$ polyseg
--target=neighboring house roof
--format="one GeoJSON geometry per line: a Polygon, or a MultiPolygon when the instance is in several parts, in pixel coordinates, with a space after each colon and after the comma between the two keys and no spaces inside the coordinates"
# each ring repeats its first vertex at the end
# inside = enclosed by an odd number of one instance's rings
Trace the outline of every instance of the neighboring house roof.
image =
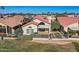
{"type": "Polygon", "coordinates": [[[33,18],[40,20],[44,22],[49,23],[49,20],[48,19],[43,17],[44,16],[38,15],[33,18]]]}
{"type": "Polygon", "coordinates": [[[33,24],[37,26],[39,23],[34,21],[36,19],[37,19],[46,23],[49,23],[49,20],[48,19],[43,17],[44,16],[38,15],[36,15],[33,20],[28,23],[27,22],[24,26],[23,24],[23,27],[29,25],[29,24],[33,24]]]}
{"type": "Polygon", "coordinates": [[[23,27],[29,25],[29,24],[33,24],[37,26],[38,24],[38,23],[34,21],[30,21],[32,22],[27,23],[24,25],[23,26],[23,27]]]}
{"type": "Polygon", "coordinates": [[[15,15],[17,16],[3,18],[0,18],[0,23],[4,24],[11,27],[14,27],[22,23],[21,21],[22,21],[24,17],[20,15],[15,15]]]}
{"type": "Polygon", "coordinates": [[[38,25],[38,23],[34,21],[30,22],[35,25],[38,25]]]}
{"type": "Polygon", "coordinates": [[[72,17],[76,16],[72,14],[71,15],[67,15],[68,17],[72,17]]]}
{"type": "Polygon", "coordinates": [[[61,26],[65,27],[78,21],[79,21],[79,18],[67,17],[57,17],[57,19],[59,22],[61,26]]]}

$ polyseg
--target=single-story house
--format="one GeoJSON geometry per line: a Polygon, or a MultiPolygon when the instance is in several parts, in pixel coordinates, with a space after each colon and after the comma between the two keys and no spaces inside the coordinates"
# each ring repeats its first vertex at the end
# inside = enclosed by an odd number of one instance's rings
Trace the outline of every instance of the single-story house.
{"type": "Polygon", "coordinates": [[[68,28],[73,29],[71,30],[79,31],[79,17],[57,17],[57,19],[60,24],[63,28],[66,33],[68,30],[68,28]]]}
{"type": "Polygon", "coordinates": [[[19,25],[22,24],[23,16],[19,15],[15,15],[17,16],[10,17],[6,17],[0,18],[0,34],[5,34],[9,35],[10,34],[14,34],[14,30],[16,30],[14,28],[19,25]]]}
{"type": "Polygon", "coordinates": [[[44,32],[48,32],[49,30],[50,23],[48,18],[45,17],[41,15],[36,15],[32,21],[22,26],[23,32],[24,35],[28,35],[34,33],[44,32]]]}

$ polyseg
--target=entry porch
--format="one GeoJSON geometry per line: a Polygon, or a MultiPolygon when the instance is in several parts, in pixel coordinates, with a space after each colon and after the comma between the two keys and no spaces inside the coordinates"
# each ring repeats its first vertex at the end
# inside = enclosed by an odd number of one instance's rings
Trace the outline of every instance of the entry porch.
{"type": "Polygon", "coordinates": [[[5,35],[6,36],[14,34],[14,29],[8,26],[1,26],[0,24],[0,35],[5,35]]]}

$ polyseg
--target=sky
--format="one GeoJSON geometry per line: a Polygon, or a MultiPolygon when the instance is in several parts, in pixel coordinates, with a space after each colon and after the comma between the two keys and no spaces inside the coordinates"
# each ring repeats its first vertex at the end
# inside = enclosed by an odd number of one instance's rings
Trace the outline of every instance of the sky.
{"type": "Polygon", "coordinates": [[[0,9],[0,13],[36,13],[34,14],[43,13],[41,12],[45,13],[49,12],[56,13],[65,13],[63,12],[72,13],[79,13],[79,6],[3,6],[6,8],[4,10],[0,9]]]}

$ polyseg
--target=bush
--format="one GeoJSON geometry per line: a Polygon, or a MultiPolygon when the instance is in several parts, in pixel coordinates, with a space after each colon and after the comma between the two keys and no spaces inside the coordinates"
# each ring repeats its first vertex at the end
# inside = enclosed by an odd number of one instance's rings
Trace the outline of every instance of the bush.
{"type": "Polygon", "coordinates": [[[76,34],[76,31],[74,30],[68,29],[69,37],[71,37],[76,34]]]}
{"type": "Polygon", "coordinates": [[[21,39],[22,34],[23,36],[23,31],[21,26],[19,29],[18,27],[15,31],[15,34],[17,38],[17,39],[21,39]]]}

